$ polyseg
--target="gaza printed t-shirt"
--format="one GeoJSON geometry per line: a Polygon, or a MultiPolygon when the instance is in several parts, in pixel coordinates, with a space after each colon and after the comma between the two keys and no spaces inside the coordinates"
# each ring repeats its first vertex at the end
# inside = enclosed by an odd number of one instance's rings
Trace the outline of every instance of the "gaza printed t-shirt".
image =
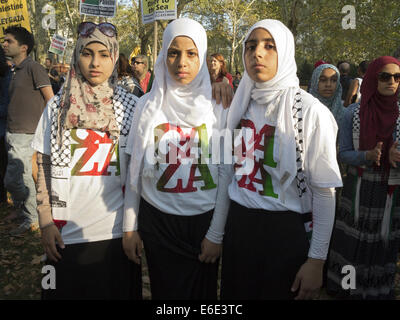
{"type": "MultiPolygon", "coordinates": [[[[251,100],[250,105],[240,123],[243,133],[238,138],[242,137],[243,149],[243,156],[247,150],[248,156],[244,162],[235,165],[235,176],[229,187],[229,195],[232,200],[246,207],[271,211],[292,211],[302,213],[311,212],[312,206],[312,195],[309,188],[300,201],[296,179],[294,179],[286,191],[282,193],[279,172],[280,167],[279,148],[279,133],[276,127],[277,115],[273,113],[266,117],[266,107],[251,100]]],[[[340,187],[342,184],[336,158],[336,137],[337,125],[330,111],[311,95],[301,89],[301,96],[303,104],[303,150],[307,150],[303,156],[304,169],[307,185],[323,188],[340,187]]]]}
{"type": "MultiPolygon", "coordinates": [[[[52,167],[52,178],[51,197],[52,207],[66,208],[62,221],[58,221],[53,212],[53,218],[57,225],[62,226],[61,233],[64,243],[69,244],[107,240],[122,237],[123,202],[123,189],[125,182],[127,163],[125,152],[125,146],[127,137],[121,134],[118,140],[118,144],[114,147],[108,132],[86,129],[69,129],[69,147],[71,159],[67,168],[70,174],[69,187],[65,185],[66,179],[57,176],[56,168],[52,167]]],[[[40,153],[50,155],[52,134],[51,127],[54,116],[49,108],[53,100],[51,100],[45,109],[39,123],[31,146],[40,153]]]]}
{"type": "MultiPolygon", "coordinates": [[[[190,216],[203,213],[213,209],[216,201],[218,186],[218,165],[212,162],[212,141],[213,129],[225,128],[227,112],[219,105],[214,107],[214,117],[205,117],[204,123],[195,128],[184,127],[179,124],[173,124],[161,110],[158,115],[154,128],[158,129],[159,135],[154,148],[163,159],[153,166],[153,177],[142,176],[142,197],[153,206],[165,213],[190,216]]],[[[148,166],[148,161],[145,155],[144,164],[148,166]]],[[[222,164],[223,158],[223,153],[220,158],[222,164]]]]}

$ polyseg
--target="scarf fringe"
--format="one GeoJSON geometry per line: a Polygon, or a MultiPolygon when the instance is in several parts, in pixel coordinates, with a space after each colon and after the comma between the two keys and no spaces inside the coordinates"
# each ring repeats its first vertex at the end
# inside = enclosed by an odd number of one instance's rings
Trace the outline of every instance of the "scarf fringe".
{"type": "Polygon", "coordinates": [[[389,241],[390,229],[391,214],[391,210],[393,202],[393,194],[387,194],[386,203],[384,211],[384,214],[381,227],[381,238],[384,242],[385,246],[387,246],[389,241]]]}

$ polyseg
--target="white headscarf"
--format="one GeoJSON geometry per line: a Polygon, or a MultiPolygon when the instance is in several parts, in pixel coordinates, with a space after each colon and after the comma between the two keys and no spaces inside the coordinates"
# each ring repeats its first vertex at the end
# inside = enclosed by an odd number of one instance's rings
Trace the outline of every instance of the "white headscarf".
{"type": "Polygon", "coordinates": [[[163,36],[163,46],[158,56],[154,70],[155,76],[151,91],[139,100],[131,130],[129,135],[127,147],[131,152],[132,160],[130,166],[131,183],[133,190],[137,191],[138,182],[143,165],[143,161],[147,145],[151,144],[154,140],[153,136],[154,122],[157,118],[157,114],[161,109],[168,119],[174,119],[177,124],[191,127],[195,127],[204,123],[205,117],[214,117],[212,101],[212,91],[210,79],[206,61],[207,51],[207,36],[203,27],[196,21],[187,18],[183,18],[172,21],[165,30],[163,36]],[[193,81],[186,85],[180,84],[171,78],[168,71],[166,63],[168,49],[174,39],[179,36],[186,36],[192,39],[197,48],[200,62],[199,72],[193,81]]]}
{"type": "Polygon", "coordinates": [[[295,46],[293,36],[291,32],[284,24],[277,20],[265,19],[254,24],[248,32],[244,40],[242,58],[245,66],[245,43],[254,29],[261,28],[267,30],[272,36],[275,42],[278,56],[278,66],[276,75],[270,80],[265,82],[259,83],[254,82],[249,76],[246,70],[232,101],[228,116],[228,129],[232,130],[236,129],[241,119],[246,112],[251,100],[255,100],[258,104],[266,106],[266,117],[270,114],[277,112],[277,118],[276,133],[279,138],[279,153],[281,185],[282,191],[286,190],[296,176],[297,169],[296,162],[296,150],[294,124],[292,114],[292,110],[295,100],[295,95],[299,90],[299,81],[296,73],[297,69],[295,58],[295,46]]]}

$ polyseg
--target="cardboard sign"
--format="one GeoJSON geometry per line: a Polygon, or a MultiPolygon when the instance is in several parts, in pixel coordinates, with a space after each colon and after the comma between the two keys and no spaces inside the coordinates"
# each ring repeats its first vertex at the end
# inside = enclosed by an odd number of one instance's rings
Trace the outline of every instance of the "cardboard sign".
{"type": "Polygon", "coordinates": [[[105,17],[114,17],[116,13],[117,1],[118,0],[80,0],[80,14],[83,15],[83,14],[87,15],[105,17]]]}
{"type": "Polygon", "coordinates": [[[176,0],[142,0],[142,20],[144,24],[150,23],[156,20],[172,20],[177,18],[176,0]]]}
{"type": "Polygon", "coordinates": [[[52,41],[50,45],[49,52],[59,55],[59,56],[63,56],[67,45],[67,39],[63,37],[56,34],[53,35],[52,41]]]}
{"type": "Polygon", "coordinates": [[[26,0],[0,0],[0,38],[2,42],[4,38],[4,32],[8,27],[13,26],[20,26],[26,28],[30,33],[31,30],[26,0]]]}

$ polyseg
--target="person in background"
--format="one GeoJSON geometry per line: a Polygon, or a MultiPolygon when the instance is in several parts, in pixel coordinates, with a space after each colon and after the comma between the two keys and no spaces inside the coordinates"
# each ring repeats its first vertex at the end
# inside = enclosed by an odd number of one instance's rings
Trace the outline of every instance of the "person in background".
{"type": "Polygon", "coordinates": [[[7,152],[5,138],[6,131],[7,111],[9,100],[8,90],[11,77],[11,67],[8,63],[2,47],[0,45],[0,203],[7,203],[7,191],[4,185],[4,180],[7,164],[7,152]]]}
{"type": "Polygon", "coordinates": [[[325,63],[317,67],[313,72],[311,82],[310,94],[317,98],[320,102],[327,106],[334,116],[338,124],[344,111],[343,105],[341,100],[342,92],[342,88],[340,82],[340,74],[338,69],[334,65],[325,63]]]}
{"type": "Polygon", "coordinates": [[[399,147],[400,131],[399,106],[397,101],[400,79],[400,62],[393,57],[383,56],[370,63],[361,86],[361,101],[346,108],[340,124],[339,137],[339,160],[349,165],[344,182],[341,200],[336,213],[336,221],[332,236],[327,275],[328,279],[327,284],[328,293],[338,298],[349,299],[379,299],[386,300],[395,298],[394,286],[400,245],[400,152],[399,147]],[[354,268],[351,274],[355,277],[344,282],[351,286],[347,288],[343,287],[344,269],[346,265],[354,268]]]}
{"type": "Polygon", "coordinates": [[[121,53],[119,56],[118,63],[118,69],[117,67],[118,75],[118,85],[126,90],[131,93],[138,97],[140,97],[144,94],[138,81],[132,76],[131,69],[129,62],[125,55],[121,53]]]}
{"type": "Polygon", "coordinates": [[[350,65],[348,62],[344,61],[340,61],[337,67],[340,73],[340,81],[342,88],[342,103],[346,99],[350,85],[350,84],[353,79],[350,75],[349,77],[350,69],[350,65]]]}
{"type": "MultiPolygon", "coordinates": [[[[314,66],[314,70],[318,67],[323,64],[327,64],[328,62],[325,61],[321,59],[322,60],[317,60],[319,61],[315,62],[314,66]]],[[[312,79],[310,77],[309,83],[308,81],[307,92],[310,92],[311,87],[311,83],[312,79]]]]}
{"type": "Polygon", "coordinates": [[[343,105],[346,107],[353,103],[359,103],[361,98],[361,94],[360,90],[363,78],[367,70],[368,66],[368,61],[363,61],[359,64],[358,71],[358,77],[352,80],[352,81],[349,88],[348,93],[343,105]]]}
{"type": "Polygon", "coordinates": [[[6,141],[8,149],[8,160],[7,169],[4,181],[6,188],[11,195],[15,210],[9,218],[15,218],[22,217],[23,221],[18,227],[10,231],[10,235],[19,235],[29,230],[34,230],[38,228],[38,220],[36,200],[36,190],[33,178],[32,159],[34,152],[31,144],[38,122],[47,102],[53,97],[53,91],[46,70],[29,56],[34,46],[34,36],[23,27],[13,26],[5,29],[5,38],[3,46],[6,55],[12,58],[15,65],[10,84],[9,93],[9,102],[7,114],[7,124],[6,141]]]}
{"type": "Polygon", "coordinates": [[[154,78],[153,73],[152,74],[149,70],[149,61],[147,56],[143,55],[139,55],[135,57],[133,57],[131,62],[132,66],[132,71],[134,76],[139,83],[144,93],[150,92],[154,78]]]}
{"type": "Polygon", "coordinates": [[[54,94],[57,94],[60,88],[60,77],[58,71],[54,68],[53,64],[53,60],[50,58],[46,58],[45,63],[45,67],[48,74],[53,91],[54,94]]]}
{"type": "Polygon", "coordinates": [[[231,74],[227,72],[226,65],[224,57],[220,54],[218,53],[214,53],[216,54],[211,55],[209,61],[209,70],[212,82],[224,82],[229,83],[229,84],[233,90],[232,76],[231,74]]]}
{"type": "Polygon", "coordinates": [[[235,93],[239,85],[241,78],[241,73],[238,71],[236,71],[235,78],[232,83],[233,85],[233,89],[235,93]]]}

